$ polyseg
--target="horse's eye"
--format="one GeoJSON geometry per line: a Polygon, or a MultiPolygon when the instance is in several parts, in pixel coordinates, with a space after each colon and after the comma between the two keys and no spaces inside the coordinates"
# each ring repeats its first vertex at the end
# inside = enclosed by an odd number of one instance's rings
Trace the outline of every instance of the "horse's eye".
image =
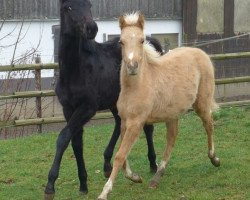
{"type": "Polygon", "coordinates": [[[72,11],[72,7],[70,6],[66,6],[64,7],[65,11],[72,11]]]}
{"type": "Polygon", "coordinates": [[[143,38],[141,41],[141,44],[143,44],[145,40],[143,38]]]}

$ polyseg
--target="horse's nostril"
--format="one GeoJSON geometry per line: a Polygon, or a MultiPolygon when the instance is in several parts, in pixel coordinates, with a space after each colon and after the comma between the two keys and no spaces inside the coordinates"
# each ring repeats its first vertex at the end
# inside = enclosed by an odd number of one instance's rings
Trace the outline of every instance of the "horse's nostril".
{"type": "Polygon", "coordinates": [[[135,62],[134,64],[134,68],[138,68],[138,62],[135,62]]]}
{"type": "Polygon", "coordinates": [[[92,33],[91,32],[91,27],[90,29],[88,25],[86,32],[87,31],[88,34],[92,33]]]}
{"type": "Polygon", "coordinates": [[[93,21],[94,22],[91,22],[87,23],[86,28],[86,32],[89,38],[93,39],[96,35],[98,30],[97,24],[93,21]]]}

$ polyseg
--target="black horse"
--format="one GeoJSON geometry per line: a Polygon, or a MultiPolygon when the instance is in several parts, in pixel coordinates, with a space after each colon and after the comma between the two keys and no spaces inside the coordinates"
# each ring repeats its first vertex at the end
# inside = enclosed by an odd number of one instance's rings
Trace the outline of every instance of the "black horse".
{"type": "MultiPolygon", "coordinates": [[[[97,25],[93,20],[91,12],[91,3],[87,0],[60,0],[60,14],[61,22],[59,52],[59,61],[60,75],[56,89],[56,93],[63,108],[63,111],[67,124],[60,133],[57,140],[55,157],[48,176],[48,182],[45,191],[45,199],[53,199],[55,191],[54,186],[55,182],[58,177],[61,160],[64,152],[68,146],[70,141],[76,158],[80,183],[80,192],[84,193],[88,193],[87,182],[87,173],[85,167],[83,156],[83,143],[82,141],[83,127],[95,114],[99,110],[110,109],[115,119],[115,128],[111,139],[104,153],[104,157],[105,161],[104,166],[105,176],[108,177],[112,169],[110,162],[114,148],[120,134],[120,119],[117,112],[116,103],[120,91],[119,80],[119,75],[121,59],[121,50],[118,38],[102,44],[97,43],[93,40],[97,33],[98,29],[97,25]]],[[[152,136],[153,130],[153,125],[148,125],[143,128],[146,135],[148,147],[148,156],[150,163],[151,170],[156,170],[157,168],[152,136]]],[[[157,40],[150,38],[149,40],[159,52],[162,52],[161,46],[157,40]]]]}

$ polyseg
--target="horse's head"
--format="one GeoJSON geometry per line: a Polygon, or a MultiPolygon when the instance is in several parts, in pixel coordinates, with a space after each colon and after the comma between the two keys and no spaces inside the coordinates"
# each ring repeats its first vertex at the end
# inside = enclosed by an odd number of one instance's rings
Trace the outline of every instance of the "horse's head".
{"type": "Polygon", "coordinates": [[[91,8],[91,4],[89,0],[60,0],[61,25],[63,28],[62,30],[64,34],[73,35],[75,35],[80,33],[84,38],[90,39],[94,39],[97,33],[98,29],[97,25],[94,21],[92,17],[91,8]]]}
{"type": "Polygon", "coordinates": [[[121,30],[120,43],[122,47],[122,51],[123,63],[126,65],[128,74],[131,75],[135,75],[138,73],[139,67],[143,58],[143,46],[145,41],[144,28],[144,17],[141,13],[137,12],[136,13],[128,14],[121,16],[119,20],[121,30]]]}

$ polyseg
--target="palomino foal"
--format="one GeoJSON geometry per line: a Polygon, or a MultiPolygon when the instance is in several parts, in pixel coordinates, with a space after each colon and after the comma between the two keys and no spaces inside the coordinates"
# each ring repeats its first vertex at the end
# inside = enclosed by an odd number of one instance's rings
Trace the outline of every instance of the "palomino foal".
{"type": "Polygon", "coordinates": [[[155,122],[165,122],[167,127],[167,144],[163,154],[163,159],[156,173],[150,182],[149,186],[153,188],[157,187],[168,163],[176,138],[178,131],[178,119],[180,115],[186,111],[192,106],[202,121],[208,137],[208,155],[213,165],[217,167],[220,165],[220,161],[215,155],[213,136],[213,125],[212,112],[217,106],[214,100],[214,71],[213,66],[208,55],[201,50],[194,48],[177,48],[161,57],[149,44],[145,42],[144,27],[144,17],[138,13],[133,14],[121,16],[119,22],[120,22],[121,34],[120,42],[122,46],[122,65],[120,74],[121,90],[117,104],[120,117],[121,117],[121,130],[122,142],[114,161],[112,173],[101,194],[98,199],[101,200],[106,200],[108,194],[111,190],[119,169],[123,166],[127,177],[129,174],[131,180],[136,181],[140,180],[139,176],[132,173],[126,160],[129,152],[137,139],[144,124],[151,124],[155,122]]]}

